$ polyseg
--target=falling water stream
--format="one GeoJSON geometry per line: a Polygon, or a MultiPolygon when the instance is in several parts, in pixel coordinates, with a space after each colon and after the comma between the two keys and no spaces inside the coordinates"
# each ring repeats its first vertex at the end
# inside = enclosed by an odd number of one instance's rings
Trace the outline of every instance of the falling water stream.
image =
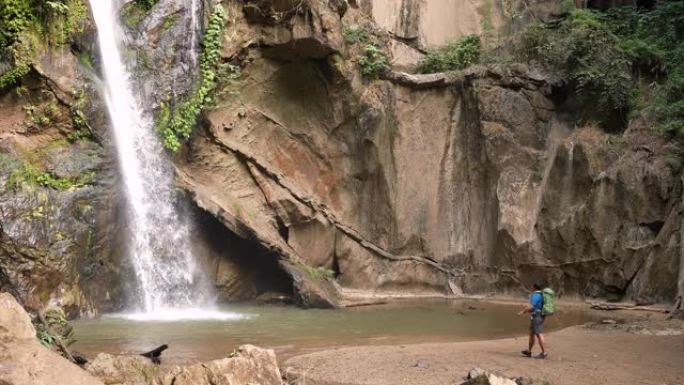
{"type": "Polygon", "coordinates": [[[191,6],[189,11],[191,16],[190,18],[191,22],[191,44],[190,49],[191,61],[194,67],[198,62],[198,54],[197,50],[199,33],[201,27],[199,23],[200,21],[198,15],[200,11],[199,0],[191,0],[191,6]]]}
{"type": "Polygon", "coordinates": [[[173,185],[173,169],[160,142],[154,132],[152,117],[145,113],[131,83],[131,77],[122,58],[121,49],[124,43],[124,34],[119,23],[119,0],[89,0],[97,28],[104,83],[103,95],[108,111],[117,153],[121,178],[127,203],[127,248],[136,273],[139,289],[140,311],[128,316],[138,319],[217,318],[235,316],[203,309],[210,303],[210,293],[194,260],[189,239],[189,222],[176,212],[173,185]]]}

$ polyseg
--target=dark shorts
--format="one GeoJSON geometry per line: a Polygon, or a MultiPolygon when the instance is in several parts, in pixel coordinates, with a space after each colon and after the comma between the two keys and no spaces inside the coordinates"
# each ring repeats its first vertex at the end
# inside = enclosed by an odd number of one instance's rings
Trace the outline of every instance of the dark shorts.
{"type": "Polygon", "coordinates": [[[531,316],[530,330],[533,334],[538,335],[543,333],[543,326],[545,318],[543,315],[539,314],[535,314],[531,316]]]}

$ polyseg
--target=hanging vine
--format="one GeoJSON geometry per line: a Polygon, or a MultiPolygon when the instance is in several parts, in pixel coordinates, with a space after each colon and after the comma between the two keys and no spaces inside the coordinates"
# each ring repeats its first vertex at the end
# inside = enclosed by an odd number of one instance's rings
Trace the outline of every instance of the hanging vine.
{"type": "Polygon", "coordinates": [[[214,102],[214,90],[216,89],[220,64],[223,31],[226,21],[226,15],[222,6],[217,5],[211,14],[203,42],[204,46],[200,60],[200,78],[198,86],[191,96],[184,101],[173,106],[163,104],[158,118],[157,131],[161,137],[165,147],[174,152],[180,148],[183,142],[189,138],[201,113],[214,102]]]}

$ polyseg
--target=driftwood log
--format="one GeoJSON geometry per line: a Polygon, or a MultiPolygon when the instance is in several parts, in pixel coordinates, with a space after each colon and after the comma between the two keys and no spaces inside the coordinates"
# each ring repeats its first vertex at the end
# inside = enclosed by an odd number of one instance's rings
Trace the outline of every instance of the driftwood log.
{"type": "Polygon", "coordinates": [[[590,308],[597,310],[609,311],[618,310],[626,310],[645,311],[661,313],[669,313],[670,311],[666,309],[653,307],[633,305],[623,304],[601,303],[592,303],[590,308]]]}

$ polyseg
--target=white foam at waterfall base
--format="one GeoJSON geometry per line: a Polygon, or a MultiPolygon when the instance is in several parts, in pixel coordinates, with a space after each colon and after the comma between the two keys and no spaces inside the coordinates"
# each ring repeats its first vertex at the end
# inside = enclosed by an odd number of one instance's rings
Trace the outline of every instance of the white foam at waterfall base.
{"type": "Polygon", "coordinates": [[[163,322],[215,320],[216,321],[233,321],[248,320],[257,316],[255,314],[241,313],[225,311],[209,308],[161,308],[151,312],[116,313],[104,315],[103,318],[118,318],[143,322],[163,322]]]}
{"type": "Polygon", "coordinates": [[[136,274],[142,308],[149,318],[194,317],[207,316],[220,317],[209,310],[203,312],[192,307],[210,303],[209,286],[204,275],[195,262],[190,243],[190,227],[188,221],[179,215],[175,207],[176,195],[173,188],[173,168],[154,130],[152,118],[142,105],[145,96],[135,92],[130,73],[124,62],[121,52],[126,37],[119,23],[119,8],[123,2],[115,0],[89,0],[98,32],[98,37],[104,81],[103,98],[106,103],[118,159],[120,174],[127,205],[127,249],[136,274]]]}

